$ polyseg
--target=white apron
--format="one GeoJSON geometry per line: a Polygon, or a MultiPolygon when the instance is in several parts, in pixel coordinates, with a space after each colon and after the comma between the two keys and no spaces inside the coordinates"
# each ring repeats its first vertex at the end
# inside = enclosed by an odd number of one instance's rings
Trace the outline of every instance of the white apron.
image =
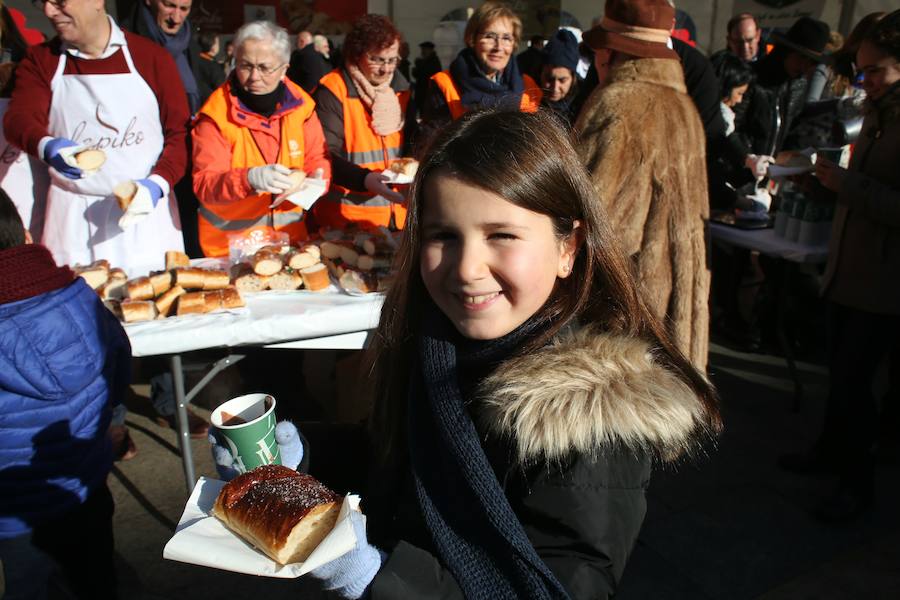
{"type": "Polygon", "coordinates": [[[101,149],[106,153],[106,162],[98,172],[84,179],[70,180],[51,168],[51,183],[48,195],[42,243],[49,248],[58,264],[88,264],[99,259],[107,259],[112,266],[124,269],[130,277],[144,275],[150,271],[164,269],[164,255],[166,250],[183,250],[183,241],[174,193],[162,198],[147,218],[123,231],[117,224],[122,212],[112,194],[113,187],[121,181],[147,178],[163,150],[164,136],[159,117],[159,105],[154,93],[135,68],[127,44],[121,47],[129,70],[126,74],[64,75],[67,55],[63,52],[51,83],[52,99],[49,115],[49,134],[54,137],[65,137],[78,143],[101,149]]]}
{"type": "MultiPolygon", "coordinates": [[[[0,186],[11,198],[25,226],[30,232],[34,240],[40,240],[42,235],[47,192],[49,184],[49,178],[46,165],[30,155],[7,142],[0,125],[0,186]]],[[[0,98],[0,124],[8,107],[9,99],[0,98]]]]}

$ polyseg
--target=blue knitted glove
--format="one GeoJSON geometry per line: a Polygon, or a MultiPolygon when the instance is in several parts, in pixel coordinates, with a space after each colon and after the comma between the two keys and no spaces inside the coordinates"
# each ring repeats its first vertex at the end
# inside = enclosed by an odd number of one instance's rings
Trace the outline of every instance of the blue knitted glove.
{"type": "Polygon", "coordinates": [[[44,150],[44,160],[61,174],[70,179],[79,179],[83,177],[83,172],[80,168],[70,165],[60,153],[61,150],[70,147],[79,146],[76,142],[66,138],[55,138],[46,143],[44,150]]]}
{"type": "MultiPolygon", "coordinates": [[[[275,437],[281,459],[281,464],[295,470],[302,460],[304,452],[301,438],[295,425],[289,421],[283,421],[276,424],[275,437]]],[[[209,441],[212,446],[212,454],[218,475],[224,481],[229,481],[238,475],[239,471],[234,466],[233,457],[227,448],[218,444],[214,435],[210,433],[208,437],[209,441]]]]}
{"type": "Polygon", "coordinates": [[[364,519],[363,514],[356,510],[351,510],[349,516],[356,538],[356,545],[354,549],[343,555],[309,572],[310,576],[321,580],[325,590],[334,591],[341,597],[351,600],[361,598],[366,592],[386,558],[385,554],[367,542],[364,519]]]}
{"type": "Polygon", "coordinates": [[[148,178],[135,180],[136,184],[146,187],[148,191],[154,208],[156,207],[163,194],[161,187],[155,182],[148,178]]]}

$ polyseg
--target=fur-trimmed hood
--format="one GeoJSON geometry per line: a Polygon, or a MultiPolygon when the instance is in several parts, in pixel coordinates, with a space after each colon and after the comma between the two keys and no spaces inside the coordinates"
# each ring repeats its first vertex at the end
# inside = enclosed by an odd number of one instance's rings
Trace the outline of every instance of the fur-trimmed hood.
{"type": "Polygon", "coordinates": [[[659,363],[647,342],[622,335],[601,333],[590,326],[577,331],[561,334],[555,342],[540,351],[504,362],[479,388],[479,418],[487,431],[513,440],[520,463],[561,460],[572,452],[594,456],[615,446],[651,452],[668,462],[696,446],[714,430],[704,405],[693,390],[673,373],[659,363]]]}

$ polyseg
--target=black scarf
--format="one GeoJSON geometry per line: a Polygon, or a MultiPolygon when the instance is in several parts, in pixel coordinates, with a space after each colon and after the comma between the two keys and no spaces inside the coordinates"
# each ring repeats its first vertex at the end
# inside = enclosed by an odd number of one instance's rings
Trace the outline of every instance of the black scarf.
{"type": "Polygon", "coordinates": [[[518,108],[521,103],[521,98],[524,91],[524,83],[514,56],[511,57],[507,66],[497,77],[496,82],[488,79],[478,62],[473,50],[465,47],[451,64],[449,70],[453,80],[459,89],[461,101],[464,107],[471,110],[479,108],[498,107],[518,108]]]}
{"type": "Polygon", "coordinates": [[[191,35],[191,26],[190,21],[186,19],[176,34],[170,35],[162,31],[150,10],[144,3],[140,1],[138,8],[143,24],[148,35],[152,40],[166,49],[174,59],[178,68],[180,77],[187,95],[192,116],[199,108],[200,99],[198,87],[188,55],[191,35]]]}
{"type": "Polygon", "coordinates": [[[410,387],[409,406],[409,431],[410,457],[419,505],[440,558],[454,576],[467,598],[502,599],[530,598],[535,599],[568,598],[564,588],[537,554],[507,499],[481,445],[480,438],[464,404],[480,379],[513,353],[529,337],[542,331],[541,323],[530,321],[500,339],[482,342],[463,339],[439,310],[429,302],[419,347],[421,378],[415,378],[410,387]]]}
{"type": "Polygon", "coordinates": [[[253,94],[244,90],[235,79],[232,83],[232,88],[242,104],[251,111],[264,117],[268,118],[277,111],[279,102],[283,99],[285,91],[285,83],[279,82],[278,86],[272,92],[265,94],[253,94]]]}

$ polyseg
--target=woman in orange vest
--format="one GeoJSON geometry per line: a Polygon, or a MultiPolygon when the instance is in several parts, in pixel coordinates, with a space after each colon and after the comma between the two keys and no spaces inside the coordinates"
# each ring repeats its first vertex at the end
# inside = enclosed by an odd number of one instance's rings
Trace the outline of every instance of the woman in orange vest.
{"type": "Polygon", "coordinates": [[[404,196],[390,189],[383,172],[393,160],[402,156],[405,139],[406,112],[410,98],[409,83],[397,69],[401,36],[388,17],[370,14],[359,18],[345,38],[343,47],[344,65],[321,78],[314,94],[317,113],[323,126],[334,170],[331,188],[312,208],[317,225],[343,228],[350,222],[364,227],[383,226],[401,228],[405,222],[406,208],[404,196]]]}
{"type": "Polygon", "coordinates": [[[272,208],[274,197],[292,187],[291,170],[298,170],[327,179],[332,176],[324,134],[311,97],[285,76],[292,47],[286,30],[269,22],[257,21],[245,25],[234,35],[235,67],[226,83],[214,91],[198,113],[193,129],[193,183],[199,202],[199,239],[205,256],[228,256],[228,236],[257,227],[269,227],[288,233],[292,242],[307,239],[304,209],[286,200],[272,208]]]}
{"type": "Polygon", "coordinates": [[[511,59],[520,40],[522,27],[520,19],[506,3],[489,1],[481,5],[470,17],[464,32],[465,47],[446,70],[433,76],[422,114],[423,126],[430,130],[435,129],[473,109],[502,105],[516,107],[525,112],[535,112],[539,107],[542,95],[540,87],[530,76],[520,73],[516,61],[511,59]]]}

